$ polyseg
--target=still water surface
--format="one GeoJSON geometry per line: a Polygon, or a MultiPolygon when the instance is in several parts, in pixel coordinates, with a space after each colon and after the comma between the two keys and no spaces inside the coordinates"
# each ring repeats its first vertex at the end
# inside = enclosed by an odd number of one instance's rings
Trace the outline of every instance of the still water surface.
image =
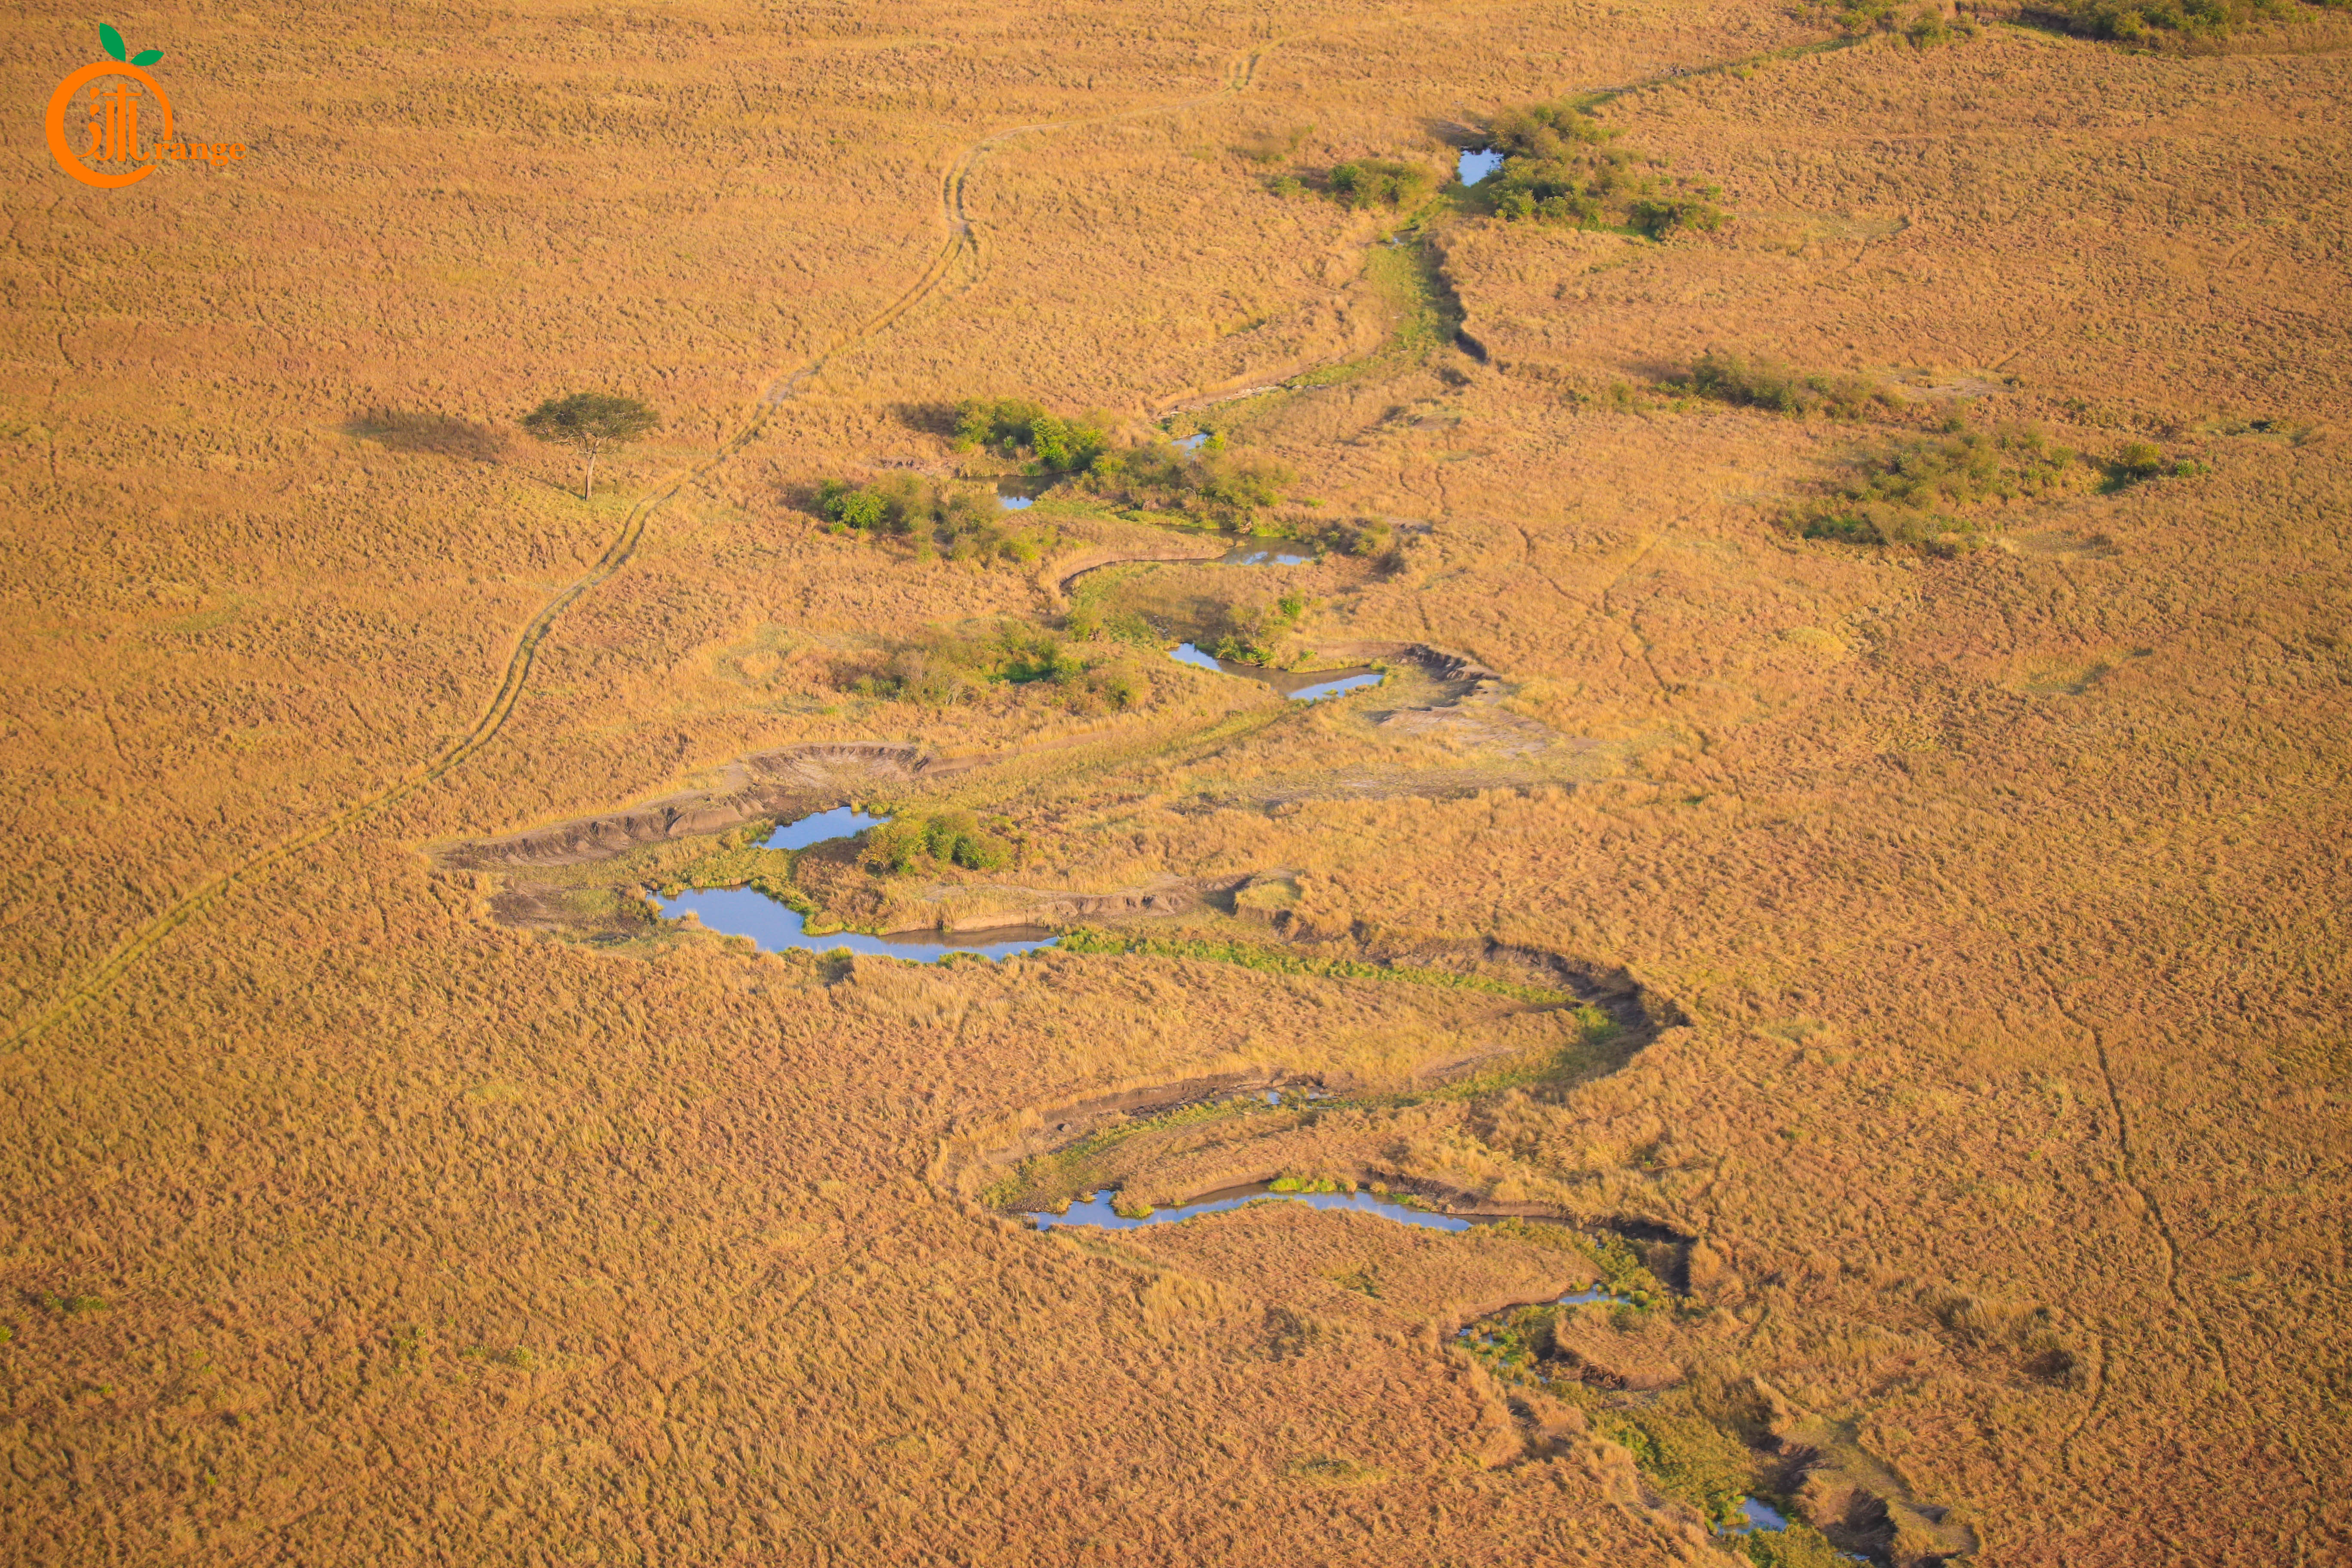
{"type": "Polygon", "coordinates": [[[1496,151],[1481,149],[1461,153],[1458,164],[1459,178],[1464,185],[1474,185],[1499,170],[1506,155],[1496,151]]]}
{"type": "Polygon", "coordinates": [[[818,843],[854,837],[889,819],[885,816],[866,815],[851,805],[810,815],[788,824],[780,824],[760,846],[767,848],[803,849],[818,843]]]}
{"type": "Polygon", "coordinates": [[[864,955],[890,957],[920,963],[935,963],[952,954],[966,953],[994,959],[1051,947],[1059,940],[1047,927],[1020,926],[961,932],[903,932],[886,937],[849,931],[814,936],[806,933],[802,914],[751,889],[688,890],[672,899],[654,898],[664,915],[675,918],[692,912],[708,931],[751,938],[762,951],[848,952],[864,955]]]}
{"type": "Polygon", "coordinates": [[[1380,671],[1365,668],[1301,673],[1276,670],[1261,666],[1217,658],[1188,642],[1178,645],[1169,652],[1171,659],[1190,666],[1256,680],[1295,701],[1310,702],[1380,684],[1383,677],[1380,671]]]}

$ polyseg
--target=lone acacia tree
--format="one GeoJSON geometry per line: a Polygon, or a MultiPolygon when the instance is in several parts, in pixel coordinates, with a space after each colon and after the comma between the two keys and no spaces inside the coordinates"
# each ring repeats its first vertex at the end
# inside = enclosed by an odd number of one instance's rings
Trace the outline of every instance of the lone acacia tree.
{"type": "Polygon", "coordinates": [[[637,400],[612,394],[578,393],[545,401],[520,421],[525,431],[542,441],[573,446],[584,455],[586,464],[583,492],[584,500],[592,495],[595,464],[603,449],[639,438],[660,426],[660,416],[653,408],[637,400]]]}

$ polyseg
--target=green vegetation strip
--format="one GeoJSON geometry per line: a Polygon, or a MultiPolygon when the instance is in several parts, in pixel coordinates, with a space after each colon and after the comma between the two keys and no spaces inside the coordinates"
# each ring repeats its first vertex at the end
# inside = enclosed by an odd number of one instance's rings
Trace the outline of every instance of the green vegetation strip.
{"type": "MultiPolygon", "coordinates": [[[[1671,1388],[1645,1404],[1619,1403],[1542,1353],[1579,1314],[1601,1314],[1620,1332],[1637,1332],[1651,1312],[1684,1307],[1639,1260],[1623,1238],[1559,1232],[1558,1227],[1515,1226],[1524,1239],[1580,1249],[1601,1268],[1609,1290],[1631,1302],[1523,1307],[1472,1325],[1463,1346],[1504,1384],[1537,1388],[1583,1411],[1599,1435],[1626,1449],[1645,1479],[1663,1493],[1692,1504],[1719,1531],[1738,1531],[1745,1524],[1741,1500],[1755,1494],[1756,1455],[1726,1426],[1700,1408],[1687,1388],[1671,1388]]],[[[1820,1531],[1801,1521],[1782,1529],[1745,1531],[1724,1542],[1759,1568],[1827,1568],[1848,1562],[1820,1531]]]]}

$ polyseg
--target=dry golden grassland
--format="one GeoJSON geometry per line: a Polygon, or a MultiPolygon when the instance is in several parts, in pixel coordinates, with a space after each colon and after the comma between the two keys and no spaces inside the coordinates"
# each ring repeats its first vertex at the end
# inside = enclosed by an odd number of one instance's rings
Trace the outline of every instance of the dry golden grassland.
{"type": "MultiPolygon", "coordinates": [[[[58,175],[21,113],[5,205],[0,786],[17,851],[0,887],[0,1555],[35,1563],[1816,1563],[1832,1541],[1888,1564],[2315,1564],[2352,1557],[2347,733],[2351,731],[2352,24],[2320,6],[2140,49],[2001,22],[1929,47],[1749,0],[1290,5],[675,4],[622,10],[524,5],[142,14],[182,124],[251,154],[102,193],[58,175]],[[1066,483],[1024,517],[1037,558],[960,561],[820,524],[816,486],[898,473],[984,484],[1003,466],[951,441],[955,404],[985,395],[1103,413],[1123,444],[1188,429],[1292,477],[1259,525],[1337,547],[1295,569],[1211,564],[1232,538],[1066,483]],[[1580,93],[1643,170],[1720,186],[1723,227],[1663,238],[1491,217],[1475,191],[1352,209],[1320,187],[1349,159],[1450,169],[1496,110],[1580,93]],[[864,930],[1045,918],[1088,934],[999,964],[777,955],[650,915],[643,886],[757,878],[864,930]],[[761,858],[734,817],[591,853],[582,819],[723,805],[759,777],[764,821],[850,800],[972,817],[1004,861],[881,871],[854,846],[761,858]],[[1271,1178],[1370,1184],[1514,1222],[1453,1235],[1284,1205],[1135,1231],[1032,1230],[1016,1211],[1103,1185],[1153,1205],[1271,1178]],[[517,428],[541,398],[589,387],[643,396],[666,416],[583,502],[572,462],[517,428]],[[1381,663],[1381,687],[1315,706],[1164,660],[1154,642],[1244,630],[1303,668],[1381,663]],[[1705,355],[1873,395],[1808,416],[1706,395],[1692,372],[1705,355]],[[1709,1528],[1738,1494],[1774,1498],[1801,1529],[1740,1541],[1709,1528]],[[1015,644],[1134,676],[990,680],[1015,644]],[[1801,534],[1871,506],[1900,537],[1881,546],[1801,534]],[[1644,1303],[1518,1312],[1598,1280],[1644,1303]],[[2073,455],[2011,484],[2024,429],[2073,455]],[[1942,499],[1885,510],[1927,468],[1942,499]]],[[[98,53],[87,19],[35,6],[0,47],[20,107],[98,53]]]]}

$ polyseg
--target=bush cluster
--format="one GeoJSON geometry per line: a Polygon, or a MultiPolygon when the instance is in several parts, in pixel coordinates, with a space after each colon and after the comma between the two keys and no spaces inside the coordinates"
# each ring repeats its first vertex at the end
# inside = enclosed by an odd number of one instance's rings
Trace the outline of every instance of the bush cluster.
{"type": "Polygon", "coordinates": [[[1281,640],[1295,629],[1307,602],[1301,595],[1289,594],[1268,605],[1234,608],[1228,612],[1228,627],[1210,651],[1217,658],[1264,666],[1275,663],[1281,640]]]}
{"type": "Polygon", "coordinates": [[[963,449],[983,448],[1009,458],[1028,459],[1038,470],[1055,473],[1084,473],[1110,446],[1110,425],[1105,416],[1096,413],[1067,419],[1054,415],[1032,401],[1010,399],[967,399],[957,407],[957,445],[963,449]]]}
{"type": "Polygon", "coordinates": [[[868,869],[890,875],[933,871],[950,865],[974,870],[996,870],[1012,861],[1013,847],[1006,839],[985,829],[972,812],[950,810],[925,815],[903,814],[867,831],[860,860],[868,869]]]}
{"type": "Polygon", "coordinates": [[[1906,8],[1901,0],[1823,0],[1813,8],[1823,13],[1850,38],[1883,33],[1902,38],[1916,49],[1935,47],[1960,38],[1976,37],[1979,30],[1974,19],[1947,20],[1939,7],[1932,4],[1906,8]]]}
{"type": "Polygon", "coordinates": [[[2009,501],[2095,485],[2107,491],[2161,477],[2196,477],[2210,470],[2190,459],[2169,459],[2151,442],[2131,442],[2104,462],[2050,441],[2031,425],[1988,432],[1970,430],[1956,416],[1942,434],[1895,442],[1863,454],[1853,477],[1826,498],[1784,516],[1783,525],[1804,537],[1874,545],[1916,544],[1937,553],[1956,553],[1983,543],[1983,525],[1955,515],[1951,510],[1986,501],[2009,501]]]}
{"type": "Polygon", "coordinates": [[[1711,231],[1721,226],[1726,216],[1716,204],[1720,188],[1638,173],[1634,164],[1654,163],[1634,150],[1616,144],[1620,132],[1602,125],[1576,102],[1566,100],[1502,110],[1485,126],[1488,146],[1507,155],[1501,170],[1476,186],[1496,216],[1507,221],[1532,221],[1589,228],[1619,227],[1660,238],[1678,229],[1711,231]]]}
{"type": "MultiPolygon", "coordinates": [[[[2124,42],[2203,41],[2227,37],[2259,20],[2281,19],[2292,14],[2293,7],[2278,0],[2063,0],[2063,12],[2072,31],[2093,37],[2124,42]]],[[[2319,0],[2319,4],[2341,7],[2347,0],[2319,0]]]]}
{"type": "Polygon", "coordinates": [[[966,488],[943,485],[911,475],[896,475],[860,486],[832,479],[821,483],[814,504],[835,531],[904,537],[912,541],[919,559],[938,552],[956,560],[1003,560],[1025,564],[1040,558],[1052,538],[1050,531],[1032,522],[1010,522],[992,498],[966,488]]]}
{"type": "Polygon", "coordinates": [[[1103,497],[1148,510],[1179,511],[1222,527],[1245,527],[1263,511],[1278,505],[1297,477],[1278,463],[1229,453],[1215,437],[1191,454],[1167,444],[1128,448],[1098,458],[1085,478],[1086,488],[1103,497]]]}
{"type": "Polygon", "coordinates": [[[1981,543],[1979,524],[1956,516],[1952,510],[1988,500],[2009,500],[2080,487],[2095,473],[2074,450],[2051,444],[2039,430],[2027,426],[1991,433],[1958,428],[1940,435],[1896,441],[1864,454],[1853,477],[1829,497],[1788,516],[1784,523],[1803,537],[1873,545],[1912,543],[1948,554],[1981,543]]]}
{"type": "Polygon", "coordinates": [[[1433,193],[1439,181],[1426,167],[1391,161],[1364,159],[1339,163],[1330,170],[1327,184],[1332,195],[1352,208],[1362,209],[1375,206],[1403,207],[1416,205],[1433,193]]]}
{"type": "Polygon", "coordinates": [[[1757,407],[1801,418],[1818,413],[1835,419],[1860,419],[1892,404],[1888,393],[1874,380],[1860,374],[1801,374],[1774,360],[1748,361],[1739,355],[1708,353],[1699,359],[1686,376],[1667,382],[1669,391],[1738,405],[1757,407]]]}
{"type": "Polygon", "coordinates": [[[979,701],[992,693],[1035,693],[1055,706],[1084,713],[1125,710],[1150,701],[1150,679],[1136,666],[1124,645],[1110,640],[1087,649],[1073,648],[1059,634],[1026,623],[1006,620],[983,636],[934,633],[924,641],[895,649],[875,663],[860,663],[836,673],[835,683],[863,697],[913,702],[938,709],[979,701]]]}

